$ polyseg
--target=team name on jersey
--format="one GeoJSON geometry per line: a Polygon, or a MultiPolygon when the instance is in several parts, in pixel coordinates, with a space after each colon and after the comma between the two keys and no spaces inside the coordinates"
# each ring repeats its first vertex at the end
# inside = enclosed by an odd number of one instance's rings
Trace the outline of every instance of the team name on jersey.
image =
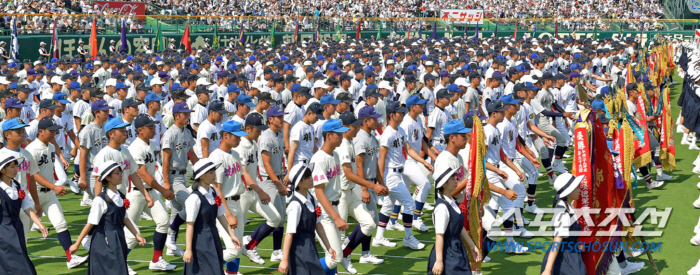
{"type": "Polygon", "coordinates": [[[463,166],[461,164],[460,166],[456,173],[455,172],[455,177],[456,181],[460,181],[464,178],[465,174],[465,171],[463,166]]]}
{"type": "Polygon", "coordinates": [[[215,141],[220,139],[221,138],[220,135],[224,132],[219,132],[221,133],[212,133],[211,138],[210,136],[210,140],[215,141]]]}
{"type": "Polygon", "coordinates": [[[154,155],[149,152],[150,153],[147,153],[145,158],[144,161],[146,163],[151,163],[155,162],[155,160],[154,155]]]}
{"type": "Polygon", "coordinates": [[[396,138],[392,143],[392,147],[396,148],[400,148],[405,142],[405,137],[403,136],[399,137],[401,138],[396,138]]]}
{"type": "Polygon", "coordinates": [[[100,148],[104,145],[106,146],[108,143],[108,141],[106,137],[102,137],[102,138],[96,140],[94,144],[94,146],[100,148]]]}
{"type": "Polygon", "coordinates": [[[188,143],[190,142],[183,142],[181,143],[177,143],[175,146],[175,150],[177,151],[185,149],[189,147],[191,147],[192,146],[188,143]]]}
{"type": "Polygon", "coordinates": [[[245,164],[247,165],[255,163],[257,163],[257,154],[253,153],[251,153],[250,155],[249,153],[247,160],[245,164]]]}
{"type": "Polygon", "coordinates": [[[312,135],[311,133],[305,133],[302,138],[303,141],[307,141],[308,142],[313,140],[312,135]]]}
{"type": "Polygon", "coordinates": [[[18,167],[19,172],[28,171],[30,167],[31,162],[25,159],[18,167]]]}
{"type": "Polygon", "coordinates": [[[227,166],[224,170],[225,176],[228,177],[229,177],[241,171],[241,166],[239,162],[235,162],[237,163],[227,166]]]}
{"type": "MultiPolygon", "coordinates": [[[[41,166],[49,163],[48,157],[48,155],[44,154],[43,153],[39,159],[38,164],[40,166],[41,166]]],[[[54,163],[55,161],[55,154],[53,151],[51,154],[51,161],[50,163],[54,163]]]]}

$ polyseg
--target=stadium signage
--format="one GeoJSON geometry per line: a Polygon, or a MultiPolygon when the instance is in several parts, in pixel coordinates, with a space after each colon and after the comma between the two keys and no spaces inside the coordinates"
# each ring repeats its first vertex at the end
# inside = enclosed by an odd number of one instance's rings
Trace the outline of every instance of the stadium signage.
{"type": "Polygon", "coordinates": [[[440,9],[441,18],[445,23],[450,24],[453,22],[456,24],[463,24],[474,25],[479,24],[484,25],[484,14],[483,10],[469,9],[440,9]]]}
{"type": "Polygon", "coordinates": [[[110,14],[116,14],[123,15],[125,14],[140,15],[136,17],[141,21],[145,23],[145,3],[133,2],[106,1],[95,1],[95,6],[94,6],[96,13],[101,14],[106,10],[110,12],[110,14]]]}

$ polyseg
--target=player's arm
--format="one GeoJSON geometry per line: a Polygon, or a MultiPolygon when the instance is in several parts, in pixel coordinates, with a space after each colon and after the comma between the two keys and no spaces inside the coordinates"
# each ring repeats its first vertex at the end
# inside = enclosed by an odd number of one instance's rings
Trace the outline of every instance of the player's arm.
{"type": "Polygon", "coordinates": [[[427,141],[429,140],[426,137],[422,142],[422,148],[427,148],[422,150],[434,161],[436,160],[437,156],[433,150],[434,148],[435,150],[434,146],[429,145],[427,141]]]}
{"type": "Polygon", "coordinates": [[[163,188],[168,190],[172,189],[169,181],[171,161],[172,155],[172,150],[169,148],[165,148],[160,151],[162,152],[161,153],[163,158],[162,168],[163,168],[162,174],[163,172],[163,188]]]}
{"type": "Polygon", "coordinates": [[[253,190],[257,193],[260,200],[262,204],[268,204],[271,200],[271,199],[268,194],[264,192],[257,183],[257,182],[247,171],[247,167],[246,165],[242,165],[242,178],[248,186],[249,190],[253,190]]]}
{"type": "MultiPolygon", "coordinates": [[[[283,124],[283,140],[285,148],[290,148],[290,141],[289,136],[291,125],[286,121],[284,121],[283,124]]],[[[288,166],[291,167],[293,166],[288,166]]]]}
{"type": "MultiPolygon", "coordinates": [[[[57,156],[58,154],[59,159],[62,163],[65,166],[63,167],[68,167],[69,163],[70,164],[65,158],[63,155],[63,152],[56,152],[57,156]]],[[[50,142],[50,143],[54,145],[54,148],[59,148],[55,139],[51,139],[50,142]]]]}
{"type": "Polygon", "coordinates": [[[76,116],[74,116],[75,130],[76,132],[80,132],[81,127],[82,129],[81,121],[82,121],[80,117],[76,116]]]}
{"type": "Polygon", "coordinates": [[[139,175],[138,170],[130,175],[129,176],[132,183],[133,183],[137,190],[139,190],[144,196],[147,203],[148,207],[149,208],[153,207],[154,202],[149,193],[145,188],[140,176],[139,175]]]}
{"type": "Polygon", "coordinates": [[[204,158],[208,158],[210,153],[208,147],[209,149],[209,144],[210,142],[208,138],[201,138],[200,140],[201,144],[202,156],[204,158]]]}
{"type": "Polygon", "coordinates": [[[522,181],[525,179],[524,174],[523,175],[520,171],[514,164],[511,160],[510,158],[506,157],[501,148],[501,156],[503,157],[500,159],[518,175],[520,181],[522,181]]]}
{"type": "Polygon", "coordinates": [[[528,121],[527,124],[528,128],[536,134],[542,137],[545,142],[554,142],[555,138],[553,136],[549,135],[543,131],[535,124],[531,121],[528,121]]]}
{"type": "Polygon", "coordinates": [[[189,155],[188,153],[191,163],[194,164],[199,161],[199,159],[195,153],[193,148],[190,148],[189,151],[189,155]]]}
{"type": "Polygon", "coordinates": [[[347,230],[348,226],[346,221],[341,218],[337,212],[332,206],[332,204],[326,195],[323,187],[326,186],[323,184],[322,184],[315,185],[315,193],[318,201],[327,214],[332,218],[336,226],[339,230],[343,231],[347,230]],[[320,187],[319,185],[324,185],[320,187]]]}
{"type": "Polygon", "coordinates": [[[380,146],[378,163],[378,167],[377,171],[379,176],[378,179],[384,179],[386,173],[385,168],[386,161],[386,157],[388,153],[388,147],[384,146],[380,146]]]}
{"type": "MultiPolygon", "coordinates": [[[[84,146],[80,146],[80,163],[79,167],[80,175],[82,175],[80,178],[80,182],[83,186],[83,190],[85,190],[90,187],[89,186],[89,180],[87,176],[88,157],[88,153],[89,149],[88,148],[84,146]]],[[[98,195],[101,190],[101,188],[99,189],[95,188],[95,195],[98,195]]],[[[98,182],[99,181],[94,182],[97,184],[98,182]]],[[[76,145],[80,143],[75,143],[76,145]]]]}
{"type": "MultiPolygon", "coordinates": [[[[237,227],[238,223],[237,219],[231,212],[227,204],[227,198],[226,200],[225,198],[221,200],[222,205],[225,210],[225,215],[227,223],[229,227],[234,229],[237,227]]],[[[221,194],[223,198],[222,183],[218,182],[220,180],[216,180],[212,185],[212,186],[218,194],[221,194]]],[[[219,172],[219,168],[217,168],[217,178],[219,178],[219,172]]],[[[222,171],[221,172],[223,175],[223,168],[220,167],[222,171]]],[[[221,223],[221,225],[225,225],[225,223],[221,223]]]]}
{"type": "MultiPolygon", "coordinates": [[[[364,169],[364,165],[365,153],[361,153],[356,156],[356,167],[357,173],[360,178],[364,179],[366,178],[364,169]]],[[[370,200],[365,201],[364,198],[366,193],[367,195],[367,199],[369,199],[368,187],[364,186],[361,185],[362,192],[362,196],[363,202],[368,203],[369,201],[370,200]]]]}
{"type": "Polygon", "coordinates": [[[200,124],[198,123],[194,123],[193,122],[192,127],[195,131],[196,133],[198,130],[198,128],[200,124]]]}
{"type": "MultiPolygon", "coordinates": [[[[287,167],[293,167],[293,164],[295,160],[295,153],[298,148],[299,142],[298,140],[294,140],[289,143],[289,150],[287,159],[288,163],[287,167]]],[[[289,178],[289,174],[288,172],[284,179],[285,184],[290,182],[289,178]]]]}
{"type": "Polygon", "coordinates": [[[422,164],[432,173],[433,171],[433,166],[423,159],[418,152],[417,152],[412,148],[408,142],[404,142],[404,148],[406,149],[406,153],[413,158],[413,159],[422,164]]]}
{"type": "Polygon", "coordinates": [[[27,188],[30,195],[35,204],[35,208],[36,212],[39,217],[42,215],[43,210],[40,203],[38,195],[36,181],[35,183],[34,176],[39,174],[37,173],[33,174],[35,175],[29,175],[27,178],[27,188]]]}
{"type": "Polygon", "coordinates": [[[138,167],[137,172],[140,177],[141,177],[142,181],[149,185],[152,188],[163,194],[164,197],[168,197],[165,194],[172,191],[166,189],[162,186],[155,180],[154,176],[149,173],[145,165],[139,163],[138,167]]]}
{"type": "Polygon", "coordinates": [[[271,164],[271,153],[265,150],[261,152],[261,156],[263,163],[263,168],[266,172],[271,181],[275,184],[277,188],[279,193],[286,196],[287,192],[286,187],[282,184],[280,180],[277,176],[271,164]]]}
{"type": "MultiPolygon", "coordinates": [[[[368,181],[364,177],[364,170],[362,178],[357,174],[352,172],[352,167],[350,162],[342,163],[343,170],[347,179],[365,188],[370,188],[374,190],[378,195],[382,196],[388,194],[386,187],[380,186],[368,181]]],[[[361,167],[356,171],[362,171],[363,169],[361,167]]]]}

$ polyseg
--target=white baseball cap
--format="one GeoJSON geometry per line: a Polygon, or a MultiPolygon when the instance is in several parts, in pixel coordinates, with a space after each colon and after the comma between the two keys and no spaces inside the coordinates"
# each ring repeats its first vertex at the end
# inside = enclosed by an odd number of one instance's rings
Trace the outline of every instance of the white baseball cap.
{"type": "MultiPolygon", "coordinates": [[[[196,83],[196,87],[197,86],[203,85],[208,86],[212,84],[206,80],[208,79],[204,78],[199,78],[196,83]]],[[[152,83],[151,85],[153,85],[152,83]]]]}
{"type": "MultiPolygon", "coordinates": [[[[162,85],[166,83],[164,82],[159,78],[157,77],[154,77],[150,82],[150,86],[157,85],[162,85]]],[[[199,81],[198,79],[197,85],[199,85],[199,81]]]]}
{"type": "Polygon", "coordinates": [[[50,83],[52,84],[56,84],[63,85],[65,84],[64,80],[63,82],[60,76],[53,76],[51,79],[50,83]]]}
{"type": "Polygon", "coordinates": [[[117,82],[117,80],[113,78],[109,79],[108,79],[105,84],[105,87],[112,86],[116,86],[117,82]]]}
{"type": "Polygon", "coordinates": [[[326,85],[325,81],[315,81],[314,84],[313,88],[315,89],[316,88],[320,88],[325,89],[331,86],[326,85]]]}

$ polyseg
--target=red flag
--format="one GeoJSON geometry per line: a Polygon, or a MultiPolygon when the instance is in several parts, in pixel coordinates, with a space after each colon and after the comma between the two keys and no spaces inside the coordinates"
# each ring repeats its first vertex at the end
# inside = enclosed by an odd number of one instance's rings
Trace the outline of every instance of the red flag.
{"type": "Polygon", "coordinates": [[[555,25],[555,32],[554,36],[558,38],[559,37],[558,34],[558,21],[555,25]]]}
{"type": "Polygon", "coordinates": [[[361,37],[361,27],[362,21],[358,21],[358,25],[356,34],[356,38],[354,38],[359,40],[361,37]]]}
{"type": "Polygon", "coordinates": [[[300,42],[299,41],[299,21],[297,20],[295,24],[294,41],[296,43],[300,42]]]}
{"type": "Polygon", "coordinates": [[[96,22],[94,17],[93,16],[92,28],[89,42],[91,46],[90,55],[95,56],[98,52],[98,47],[96,34],[97,34],[96,26],[96,22]]]}
{"type": "Polygon", "coordinates": [[[192,49],[191,48],[190,34],[189,27],[189,23],[188,25],[187,23],[186,28],[182,37],[180,43],[185,46],[185,51],[186,49],[187,53],[190,53],[192,49]]]}
{"type": "Polygon", "coordinates": [[[514,28],[514,33],[513,37],[514,39],[517,38],[517,31],[518,23],[516,20],[515,30],[514,28]]]}

